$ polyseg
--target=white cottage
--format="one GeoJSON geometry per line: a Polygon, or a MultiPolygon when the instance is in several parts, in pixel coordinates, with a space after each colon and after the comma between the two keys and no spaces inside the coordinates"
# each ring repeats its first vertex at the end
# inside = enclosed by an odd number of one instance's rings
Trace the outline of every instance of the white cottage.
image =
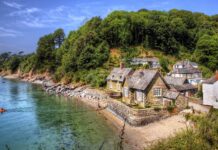
{"type": "Polygon", "coordinates": [[[160,66],[159,59],[155,57],[146,57],[142,58],[133,58],[131,61],[131,65],[150,65],[148,66],[152,69],[156,69],[161,67],[160,66]]]}
{"type": "Polygon", "coordinates": [[[206,105],[212,106],[217,109],[218,109],[218,71],[217,71],[215,76],[209,79],[204,82],[203,82],[202,86],[203,96],[203,104],[206,105]]]}
{"type": "Polygon", "coordinates": [[[188,82],[193,85],[197,86],[198,84],[202,83],[202,73],[198,68],[198,64],[190,61],[188,60],[184,60],[186,61],[180,61],[176,63],[173,67],[173,71],[170,74],[170,76],[178,78],[178,77],[180,78],[184,78],[188,79],[188,82]]]}

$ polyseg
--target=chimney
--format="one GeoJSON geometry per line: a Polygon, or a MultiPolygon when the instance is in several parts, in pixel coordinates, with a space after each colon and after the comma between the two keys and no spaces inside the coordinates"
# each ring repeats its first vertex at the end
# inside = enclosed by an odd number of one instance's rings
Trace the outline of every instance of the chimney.
{"type": "Polygon", "coordinates": [[[120,69],[123,69],[124,67],[124,63],[122,62],[120,62],[120,69]]]}
{"type": "Polygon", "coordinates": [[[217,81],[218,79],[218,69],[215,74],[215,77],[217,81]]]}

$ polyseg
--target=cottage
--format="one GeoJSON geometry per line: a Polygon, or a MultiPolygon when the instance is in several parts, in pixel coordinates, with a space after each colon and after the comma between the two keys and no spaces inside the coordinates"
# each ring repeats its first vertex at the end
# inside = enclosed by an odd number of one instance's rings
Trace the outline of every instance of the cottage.
{"type": "Polygon", "coordinates": [[[183,109],[188,106],[188,103],[187,98],[184,97],[180,92],[172,91],[166,91],[163,96],[163,105],[166,106],[173,105],[173,104],[177,106],[177,108],[182,109],[183,109]]]}
{"type": "Polygon", "coordinates": [[[160,66],[159,59],[154,57],[145,57],[143,58],[133,58],[131,61],[131,65],[148,65],[150,69],[151,68],[153,69],[160,68],[160,66]]]}
{"type": "Polygon", "coordinates": [[[196,94],[197,90],[197,87],[192,85],[193,84],[189,84],[188,79],[187,79],[183,77],[178,78],[178,77],[165,76],[164,78],[165,80],[169,85],[171,89],[171,90],[179,92],[183,95],[186,96],[194,96],[192,95],[196,94]]]}
{"type": "Polygon", "coordinates": [[[163,96],[163,105],[167,105],[169,103],[173,103],[173,101],[174,101],[178,98],[180,93],[179,92],[171,91],[166,91],[163,96]]]}
{"type": "Polygon", "coordinates": [[[177,62],[173,67],[173,70],[170,74],[170,76],[175,77],[180,77],[187,78],[189,82],[190,83],[194,85],[197,85],[202,82],[202,73],[198,68],[198,64],[195,63],[188,60],[184,61],[177,62]]]}
{"type": "Polygon", "coordinates": [[[188,61],[190,60],[186,60],[184,61],[180,61],[175,64],[174,63],[173,69],[186,68],[189,66],[193,66],[192,67],[197,69],[198,68],[198,64],[194,62],[188,61]]]}
{"type": "Polygon", "coordinates": [[[203,82],[202,86],[203,96],[203,104],[206,105],[212,106],[217,109],[218,109],[218,71],[217,71],[215,76],[209,79],[204,82],[203,82]]]}
{"type": "Polygon", "coordinates": [[[123,91],[123,101],[128,104],[137,104],[140,106],[145,107],[146,104],[162,104],[161,99],[163,95],[164,92],[169,89],[169,87],[163,78],[157,70],[137,70],[130,76],[128,76],[124,84],[123,91]]]}
{"type": "Polygon", "coordinates": [[[120,68],[114,68],[111,72],[109,76],[107,78],[107,88],[112,91],[115,92],[121,93],[122,92],[122,88],[125,80],[128,75],[133,71],[131,68],[125,68],[121,65],[123,64],[121,64],[120,68]]]}

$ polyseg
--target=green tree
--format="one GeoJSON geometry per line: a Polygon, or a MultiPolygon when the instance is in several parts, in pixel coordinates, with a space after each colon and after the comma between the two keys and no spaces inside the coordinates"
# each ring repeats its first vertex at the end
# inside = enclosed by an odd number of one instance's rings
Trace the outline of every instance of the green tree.
{"type": "Polygon", "coordinates": [[[200,64],[204,65],[214,71],[217,69],[218,69],[218,38],[218,34],[210,36],[211,35],[205,35],[201,37],[197,43],[197,46],[195,51],[195,55],[197,60],[200,64]]]}
{"type": "Polygon", "coordinates": [[[65,36],[64,30],[60,28],[60,29],[55,30],[55,32],[53,34],[54,42],[57,48],[60,48],[63,42],[64,42],[65,36]]]}

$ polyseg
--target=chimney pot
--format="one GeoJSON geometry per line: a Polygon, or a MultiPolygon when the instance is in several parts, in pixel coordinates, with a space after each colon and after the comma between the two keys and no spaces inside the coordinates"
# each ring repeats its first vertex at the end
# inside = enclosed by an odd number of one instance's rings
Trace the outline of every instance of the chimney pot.
{"type": "Polygon", "coordinates": [[[123,69],[124,67],[124,63],[121,62],[120,65],[120,69],[123,69]]]}
{"type": "Polygon", "coordinates": [[[218,69],[215,74],[216,80],[218,80],[218,69]]]}

